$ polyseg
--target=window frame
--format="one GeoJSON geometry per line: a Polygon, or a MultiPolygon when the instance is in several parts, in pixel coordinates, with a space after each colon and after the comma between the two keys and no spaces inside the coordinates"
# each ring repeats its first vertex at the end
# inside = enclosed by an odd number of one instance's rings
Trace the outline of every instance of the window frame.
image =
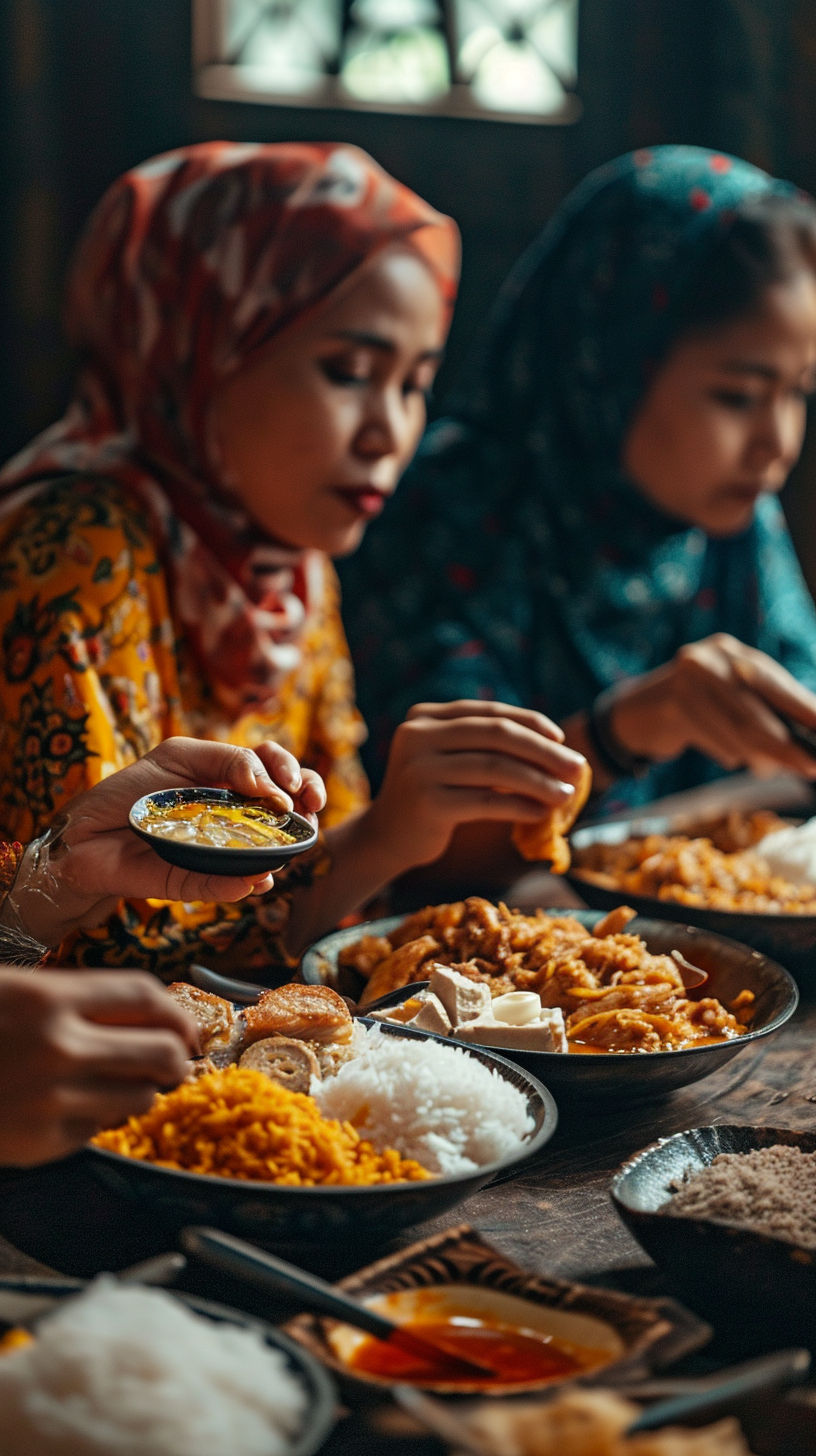
{"type": "Polygon", "coordinates": [[[327,74],[320,86],[306,93],[284,93],[257,87],[241,76],[241,67],[222,60],[222,40],[226,26],[226,13],[229,0],[193,0],[192,63],[194,93],[202,99],[277,106],[299,109],[322,109],[506,123],[528,126],[567,126],[575,124],[584,112],[578,93],[568,90],[564,105],[556,112],[543,114],[493,110],[480,106],[473,98],[469,84],[453,80],[445,96],[421,104],[366,101],[353,96],[343,87],[339,77],[327,74]]]}

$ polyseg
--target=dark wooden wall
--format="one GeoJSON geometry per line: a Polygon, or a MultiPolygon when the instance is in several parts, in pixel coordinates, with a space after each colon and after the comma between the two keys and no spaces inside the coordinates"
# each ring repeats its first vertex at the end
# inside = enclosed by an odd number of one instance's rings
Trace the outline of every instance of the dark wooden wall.
{"type": "MultiPolygon", "coordinates": [[[[125,168],[156,152],[190,141],[214,137],[269,140],[325,138],[356,142],[437,206],[455,215],[463,231],[465,258],[463,285],[442,388],[467,352],[500,280],[567,190],[591,167],[633,146],[669,141],[695,142],[734,151],[816,192],[816,5],[813,0],[581,0],[580,85],[585,115],[574,127],[549,127],[402,117],[199,101],[190,92],[190,0],[0,0],[0,437],[0,460],[62,411],[72,367],[59,332],[59,302],[64,265],[82,221],[107,184],[125,168]]],[[[816,587],[816,443],[788,491],[788,509],[811,582],[816,587]]]]}

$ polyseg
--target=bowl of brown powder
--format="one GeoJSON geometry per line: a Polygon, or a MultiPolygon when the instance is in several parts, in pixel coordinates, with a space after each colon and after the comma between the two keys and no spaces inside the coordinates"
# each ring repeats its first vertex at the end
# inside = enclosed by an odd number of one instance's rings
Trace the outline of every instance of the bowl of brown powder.
{"type": "Polygon", "coordinates": [[[670,1278],[687,1303],[718,1326],[726,1314],[729,1325],[743,1327],[746,1345],[765,1348],[781,1339],[788,1345],[797,1340],[816,1347],[816,1133],[759,1127],[713,1126],[694,1129],[662,1140],[643,1150],[622,1167],[610,1188],[614,1206],[641,1245],[670,1278]]]}

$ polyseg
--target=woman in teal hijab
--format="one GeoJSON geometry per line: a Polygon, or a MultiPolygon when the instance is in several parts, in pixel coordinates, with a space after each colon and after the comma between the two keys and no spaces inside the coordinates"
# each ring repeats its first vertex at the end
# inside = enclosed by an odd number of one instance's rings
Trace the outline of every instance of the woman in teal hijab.
{"type": "Polygon", "coordinates": [[[495,699],[538,709],[562,724],[569,744],[590,756],[606,808],[642,803],[738,768],[788,767],[814,777],[814,760],[793,742],[778,712],[816,728],[816,619],[776,497],[801,449],[808,396],[816,378],[816,208],[809,198],[742,161],[696,148],[671,146],[633,153],[596,171],[571,195],[511,274],[499,297],[482,350],[446,416],[430,428],[415,462],[356,557],[343,567],[344,613],[358,673],[358,700],[371,730],[367,767],[377,779],[394,726],[422,700],[495,699]]]}

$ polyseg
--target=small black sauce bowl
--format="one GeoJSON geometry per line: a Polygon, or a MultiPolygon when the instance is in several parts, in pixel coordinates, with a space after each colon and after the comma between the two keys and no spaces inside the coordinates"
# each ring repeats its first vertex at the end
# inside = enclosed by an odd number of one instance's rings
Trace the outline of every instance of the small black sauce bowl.
{"type": "Polygon", "coordinates": [[[166,862],[186,870],[201,873],[240,877],[263,874],[279,869],[295,856],[313,847],[317,840],[317,831],[305,818],[294,812],[281,816],[283,830],[297,836],[297,843],[245,849],[215,848],[167,839],[148,831],[142,827],[150,805],[164,809],[180,803],[241,804],[247,801],[227,790],[206,787],[200,788],[162,790],[145,796],[133,805],[129,815],[130,828],[141,838],[166,862]]]}

